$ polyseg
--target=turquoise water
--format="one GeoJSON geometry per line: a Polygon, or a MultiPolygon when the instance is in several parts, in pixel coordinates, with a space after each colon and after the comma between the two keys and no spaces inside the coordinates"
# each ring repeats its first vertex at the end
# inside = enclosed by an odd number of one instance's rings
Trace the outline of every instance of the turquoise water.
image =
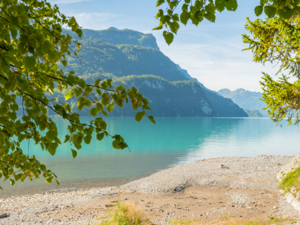
{"type": "MultiPolygon", "coordinates": [[[[295,155],[299,153],[300,135],[300,126],[278,126],[265,118],[156,118],[157,126],[146,120],[139,123],[135,122],[133,118],[109,118],[107,121],[109,134],[121,134],[129,145],[131,151],[127,150],[114,150],[111,145],[111,138],[107,138],[100,142],[93,139],[90,145],[83,145],[76,159],[72,158],[70,143],[59,148],[55,156],[51,156],[48,152],[42,151],[40,147],[32,142],[24,142],[22,148],[30,155],[34,155],[58,175],[62,187],[77,186],[84,183],[86,187],[96,185],[102,181],[110,181],[109,185],[116,181],[124,182],[168,167],[207,158],[230,156],[255,156],[263,154],[268,155],[295,155]]],[[[42,190],[57,188],[54,184],[50,186],[44,183],[44,180],[36,180],[32,182],[26,182],[10,188],[8,182],[1,183],[5,190],[0,195],[13,194],[17,191],[24,193],[37,187],[42,190]]],[[[60,118],[52,118],[57,123],[61,141],[66,134],[68,122],[64,121],[60,118]]],[[[88,122],[91,118],[85,117],[82,122],[88,122]]]]}

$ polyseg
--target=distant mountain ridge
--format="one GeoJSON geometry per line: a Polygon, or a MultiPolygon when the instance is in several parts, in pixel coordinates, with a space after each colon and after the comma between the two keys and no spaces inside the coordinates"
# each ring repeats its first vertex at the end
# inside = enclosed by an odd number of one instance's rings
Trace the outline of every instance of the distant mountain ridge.
{"type": "MultiPolygon", "coordinates": [[[[104,42],[110,43],[114,45],[126,44],[142,46],[143,47],[150,47],[159,50],[159,48],[156,42],[156,38],[151,34],[146,34],[136,31],[128,29],[120,30],[114,27],[111,27],[106,30],[99,30],[83,29],[83,38],[99,39],[103,41],[104,42]]],[[[77,39],[77,34],[75,34],[69,30],[64,30],[65,33],[67,33],[74,38],[77,39]]]]}
{"type": "Polygon", "coordinates": [[[246,110],[252,110],[250,111],[258,110],[260,114],[264,115],[262,116],[267,116],[267,111],[262,109],[266,107],[266,104],[259,98],[262,98],[262,94],[259,92],[252,92],[241,88],[234,91],[230,91],[230,90],[225,88],[218,91],[219,94],[226,98],[232,99],[231,100],[242,108],[246,110]]]}
{"type": "MultiPolygon", "coordinates": [[[[159,50],[154,36],[150,34],[145,34],[127,29],[123,30],[119,30],[115,28],[110,28],[106,30],[98,31],[83,29],[83,38],[78,41],[81,43],[81,51],[79,55],[81,62],[74,56],[68,57],[68,67],[60,67],[64,70],[74,70],[76,74],[84,79],[89,83],[93,82],[98,78],[112,78],[116,86],[121,82],[125,87],[133,85],[147,97],[156,116],[192,116],[247,117],[246,113],[229,99],[224,98],[217,93],[207,89],[178,65],[173,62],[159,50]],[[161,88],[157,88],[159,83],[161,88]]],[[[128,110],[126,108],[119,110],[116,107],[112,115],[117,116],[130,116],[135,112],[132,110],[128,110]]],[[[76,38],[69,30],[64,30],[64,32],[76,38]]]]}

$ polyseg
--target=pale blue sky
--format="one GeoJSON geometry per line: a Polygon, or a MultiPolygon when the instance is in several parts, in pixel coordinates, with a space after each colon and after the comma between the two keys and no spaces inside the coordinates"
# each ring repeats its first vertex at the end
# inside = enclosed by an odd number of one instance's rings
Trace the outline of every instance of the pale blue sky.
{"type": "Polygon", "coordinates": [[[158,21],[154,18],[158,9],[155,6],[156,0],[53,0],[49,0],[50,3],[54,3],[58,5],[63,13],[68,16],[74,16],[81,27],[99,30],[114,27],[121,29],[127,28],[147,33],[151,33],[156,37],[158,45],[161,51],[184,69],[186,69],[191,76],[196,78],[208,88],[217,91],[223,88],[227,88],[234,90],[238,88],[242,88],[253,91],[262,91],[259,82],[262,75],[261,71],[267,72],[271,74],[275,74],[276,69],[269,65],[263,66],[259,64],[252,62],[252,53],[240,51],[247,46],[242,41],[242,34],[245,33],[244,26],[247,15],[252,19],[257,18],[254,14],[254,7],[259,4],[259,0],[249,1],[244,0],[239,2],[239,6],[236,12],[230,12],[226,11],[217,14],[217,18],[215,23],[211,23],[207,21],[201,23],[197,27],[191,24],[186,26],[182,25],[180,30],[173,43],[169,47],[164,41],[162,35],[162,31],[152,31],[152,28],[158,26],[158,21]]]}

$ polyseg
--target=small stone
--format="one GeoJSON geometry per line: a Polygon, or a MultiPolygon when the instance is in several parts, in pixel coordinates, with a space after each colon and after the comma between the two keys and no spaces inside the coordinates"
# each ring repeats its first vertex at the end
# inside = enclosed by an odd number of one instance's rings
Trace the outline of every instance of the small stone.
{"type": "Polygon", "coordinates": [[[9,214],[5,213],[4,214],[0,214],[0,219],[9,217],[9,214]]]}
{"type": "Polygon", "coordinates": [[[229,169],[229,167],[222,164],[220,166],[221,169],[229,169]]]}

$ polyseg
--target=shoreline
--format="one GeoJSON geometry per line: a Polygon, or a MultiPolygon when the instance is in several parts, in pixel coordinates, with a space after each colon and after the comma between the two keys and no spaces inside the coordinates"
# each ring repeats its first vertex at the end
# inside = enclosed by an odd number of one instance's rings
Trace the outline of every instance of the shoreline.
{"type": "MultiPolygon", "coordinates": [[[[223,202],[237,197],[236,193],[242,192],[238,195],[240,199],[236,202],[238,207],[239,201],[243,201],[251,207],[249,202],[255,202],[255,198],[267,197],[269,195],[274,197],[267,200],[260,200],[273,203],[269,206],[267,202],[265,210],[259,210],[259,205],[252,210],[256,216],[261,214],[270,217],[269,214],[281,216],[298,216],[299,212],[295,211],[284,199],[280,194],[277,188],[278,184],[276,176],[282,166],[292,160],[293,156],[266,156],[262,155],[257,157],[226,157],[201,160],[174,167],[157,172],[149,176],[138,179],[120,186],[101,188],[97,188],[83,189],[58,193],[51,193],[28,195],[6,198],[7,199],[0,198],[0,214],[7,213],[11,215],[9,217],[0,219],[0,224],[82,224],[95,220],[97,216],[102,215],[107,209],[102,202],[116,201],[111,198],[125,200],[124,196],[127,195],[132,199],[139,198],[150,198],[149,202],[154,202],[163,198],[168,202],[167,198],[174,198],[172,202],[180,196],[190,192],[198,193],[206,193],[225,192],[217,198],[224,198],[223,202]],[[83,205],[92,205],[81,214],[77,209],[82,210],[83,205]],[[269,209],[271,213],[266,214],[266,209],[269,209]]],[[[216,214],[211,213],[207,215],[207,220],[210,221],[220,214],[220,209],[217,203],[206,206],[216,210],[216,214]]],[[[187,204],[187,207],[201,210],[200,206],[192,206],[188,204],[193,200],[182,198],[182,204],[187,204]]],[[[233,215],[233,208],[224,205],[222,215],[227,211],[233,215]]],[[[152,215],[149,210],[148,214],[153,216],[156,221],[161,217],[156,217],[158,213],[152,215]]],[[[242,207],[240,211],[247,216],[248,211],[242,207]]],[[[146,206],[144,202],[136,200],[137,203],[146,206]]],[[[188,214],[184,219],[189,218],[190,212],[183,212],[188,214]]],[[[175,213],[173,218],[178,218],[179,213],[175,213]]],[[[153,207],[157,209],[159,200],[153,207]]]]}
{"type": "Polygon", "coordinates": [[[57,185],[56,182],[52,182],[50,185],[45,183],[43,184],[35,184],[29,181],[25,187],[22,186],[22,183],[16,183],[13,187],[7,184],[0,192],[0,199],[6,199],[12,197],[18,197],[26,195],[30,195],[50,193],[57,193],[64,192],[68,189],[71,191],[82,190],[86,190],[94,188],[106,188],[111,187],[120,186],[125,184],[151,175],[162,170],[161,169],[150,172],[134,177],[117,178],[95,179],[81,180],[69,181],[61,182],[60,185],[57,185]],[[10,191],[10,188],[15,190],[10,191]]]}

